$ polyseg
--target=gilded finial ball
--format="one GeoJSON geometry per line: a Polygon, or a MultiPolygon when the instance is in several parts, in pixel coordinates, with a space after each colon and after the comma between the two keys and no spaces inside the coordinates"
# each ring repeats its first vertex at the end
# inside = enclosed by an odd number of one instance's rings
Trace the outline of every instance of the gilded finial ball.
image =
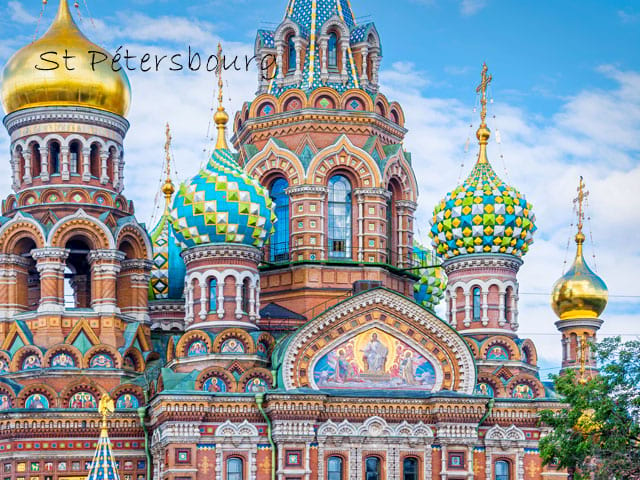
{"type": "Polygon", "coordinates": [[[227,124],[229,119],[229,115],[227,113],[224,109],[218,109],[214,115],[214,122],[218,125],[225,125],[227,124]]]}
{"type": "Polygon", "coordinates": [[[485,126],[481,126],[477,131],[476,133],[477,139],[481,142],[487,142],[491,136],[491,132],[489,128],[485,126]]]}
{"type": "Polygon", "coordinates": [[[175,192],[175,188],[172,182],[168,181],[163,184],[162,189],[161,188],[162,192],[165,196],[170,196],[174,194],[175,192]]]}

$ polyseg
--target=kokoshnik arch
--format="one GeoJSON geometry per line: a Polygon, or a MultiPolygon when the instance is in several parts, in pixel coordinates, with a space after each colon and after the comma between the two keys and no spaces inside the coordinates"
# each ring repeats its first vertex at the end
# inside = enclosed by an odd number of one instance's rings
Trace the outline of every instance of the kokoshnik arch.
{"type": "MultiPolygon", "coordinates": [[[[540,379],[535,344],[518,336],[518,273],[536,230],[532,206],[519,191],[498,178],[489,161],[486,89],[492,79],[485,65],[478,90],[482,104],[477,162],[468,176],[436,205],[430,229],[432,247],[418,246],[413,237],[418,190],[410,155],[401,144],[407,132],[402,107],[379,91],[378,76],[383,49],[374,23],[357,24],[349,0],[289,0],[284,18],[275,30],[259,30],[255,42],[256,58],[276,58],[266,75],[260,72],[257,95],[231,119],[223,107],[221,72],[216,147],[206,166],[177,188],[170,177],[170,132],[167,126],[165,204],[159,222],[150,229],[136,220],[133,204],[124,197],[124,147],[131,90],[124,71],[38,71],[28,67],[43,48],[53,45],[79,51],[102,50],[85,37],[74,22],[66,0],[61,0],[55,21],[41,38],[17,52],[3,69],[0,91],[11,141],[10,160],[14,191],[3,200],[0,221],[0,468],[8,480],[40,480],[123,477],[127,480],[228,480],[467,479],[526,480],[567,477],[565,473],[541,465],[537,444],[544,431],[537,423],[538,411],[560,405],[550,384],[540,379]],[[109,466],[92,469],[93,449],[109,466]],[[443,319],[433,308],[442,300],[447,308],[443,319]],[[228,144],[226,131],[230,121],[234,130],[228,144]]],[[[606,284],[590,270],[582,255],[583,181],[579,185],[579,223],[575,264],[554,286],[553,303],[562,337],[563,367],[590,376],[596,367],[587,346],[598,330],[607,298],[606,284]]]]}

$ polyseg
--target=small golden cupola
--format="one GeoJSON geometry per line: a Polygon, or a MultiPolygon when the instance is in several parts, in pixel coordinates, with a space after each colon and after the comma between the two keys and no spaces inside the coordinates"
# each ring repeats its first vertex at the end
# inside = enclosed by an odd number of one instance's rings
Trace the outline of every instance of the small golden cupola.
{"type": "Polygon", "coordinates": [[[588,194],[584,187],[583,180],[581,176],[578,191],[578,196],[575,200],[577,205],[578,225],[578,231],[575,237],[577,248],[575,259],[571,267],[554,285],[552,296],[552,307],[560,320],[587,319],[596,319],[605,309],[608,299],[608,290],[604,281],[590,269],[583,256],[583,245],[586,237],[583,232],[584,208],[584,202],[588,194]]]}
{"type": "Polygon", "coordinates": [[[86,38],[76,24],[71,14],[67,0],[60,0],[58,12],[48,31],[40,38],[15,53],[5,67],[0,77],[0,97],[6,114],[32,107],[67,106],[80,106],[94,108],[113,113],[123,117],[128,113],[131,99],[131,90],[129,82],[123,68],[116,72],[112,67],[112,56],[104,49],[96,45],[86,38]],[[55,64],[42,60],[41,55],[46,52],[59,52],[44,58],[58,62],[59,68],[47,70],[42,68],[53,68],[55,64]],[[69,59],[67,69],[63,57],[65,51],[76,58],[69,59]],[[94,54],[96,63],[92,68],[94,54]]]}

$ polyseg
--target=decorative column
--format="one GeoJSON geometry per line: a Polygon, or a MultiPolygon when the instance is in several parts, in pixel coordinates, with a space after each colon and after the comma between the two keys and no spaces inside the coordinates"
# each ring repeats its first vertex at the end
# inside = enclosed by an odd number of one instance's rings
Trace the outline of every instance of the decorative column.
{"type": "Polygon", "coordinates": [[[465,312],[464,320],[463,322],[465,327],[469,327],[471,322],[471,304],[470,300],[471,296],[471,292],[468,291],[464,293],[465,299],[465,308],[464,306],[465,312]]]}
{"type": "Polygon", "coordinates": [[[61,149],[61,158],[62,164],[61,173],[61,177],[63,181],[68,181],[70,178],[70,171],[69,158],[70,150],[68,146],[62,146],[61,149]]]}
{"type": "Polygon", "coordinates": [[[503,291],[499,292],[499,304],[498,323],[501,327],[505,324],[507,320],[506,317],[506,288],[505,291],[503,291]]]}
{"type": "Polygon", "coordinates": [[[207,316],[208,311],[208,307],[207,305],[209,296],[208,287],[208,282],[206,281],[200,284],[200,308],[199,317],[201,321],[205,321],[207,316]]]}
{"type": "Polygon", "coordinates": [[[296,62],[295,75],[296,81],[299,81],[301,77],[302,73],[301,56],[302,50],[302,46],[301,41],[299,38],[295,38],[297,39],[294,39],[295,44],[296,58],[296,62]]]}
{"type": "Polygon", "coordinates": [[[38,308],[38,312],[54,313],[60,313],[64,311],[64,272],[66,265],[66,260],[69,254],[69,250],[61,248],[48,247],[46,248],[32,250],[32,258],[37,262],[36,266],[40,276],[40,303],[38,308]]]}
{"type": "Polygon", "coordinates": [[[107,170],[107,166],[110,153],[108,150],[101,150],[100,155],[101,168],[101,172],[100,183],[104,185],[108,183],[109,179],[107,170]]]}
{"type": "Polygon", "coordinates": [[[21,180],[20,177],[20,153],[17,149],[13,151],[11,160],[12,176],[12,189],[16,192],[19,188],[21,180]]]}
{"type": "Polygon", "coordinates": [[[118,278],[117,287],[118,307],[122,314],[135,318],[138,322],[149,322],[148,308],[148,288],[152,263],[151,261],[144,259],[129,259],[121,262],[121,269],[118,278]]]}
{"type": "Polygon", "coordinates": [[[365,46],[362,49],[362,54],[361,52],[362,57],[361,74],[361,81],[364,87],[368,82],[367,62],[368,58],[368,48],[369,47],[365,46]]]}
{"type": "Polygon", "coordinates": [[[398,218],[398,266],[403,267],[408,265],[410,260],[413,246],[413,220],[415,212],[417,208],[417,203],[409,200],[395,201],[398,218]]]}
{"type": "Polygon", "coordinates": [[[121,263],[125,258],[125,254],[117,250],[104,249],[91,251],[88,258],[91,263],[92,281],[92,300],[91,305],[95,312],[106,314],[114,314],[118,313],[116,290],[117,277],[121,267],[121,263]]]}
{"type": "Polygon", "coordinates": [[[48,147],[44,147],[40,149],[41,161],[41,172],[40,176],[42,181],[49,181],[49,151],[48,147]]]}
{"type": "Polygon", "coordinates": [[[23,152],[23,156],[25,163],[25,172],[22,180],[27,184],[32,184],[31,167],[32,153],[29,151],[25,151],[27,152],[23,152]]]}
{"type": "Polygon", "coordinates": [[[323,260],[327,259],[326,218],[326,201],[328,191],[327,187],[314,185],[290,186],[286,191],[290,198],[291,206],[291,224],[290,241],[291,261],[315,260],[323,260]]]}
{"type": "Polygon", "coordinates": [[[4,254],[0,256],[0,320],[10,320],[14,314],[29,310],[28,297],[28,269],[30,265],[30,261],[18,255],[10,254],[4,254]]]}
{"type": "Polygon", "coordinates": [[[84,148],[82,151],[82,181],[87,182],[91,179],[90,164],[90,155],[91,151],[90,148],[84,148]]]}
{"type": "Polygon", "coordinates": [[[283,64],[284,65],[283,57],[284,51],[284,44],[281,42],[279,42],[276,47],[276,61],[278,72],[276,77],[279,83],[284,79],[283,64]]]}
{"type": "MultiPolygon", "coordinates": [[[[358,241],[357,259],[360,263],[364,261],[364,209],[365,195],[361,192],[357,192],[356,195],[357,206],[358,214],[357,213],[358,227],[357,239],[358,241]]],[[[351,258],[353,258],[353,255],[351,251],[350,254],[351,258]]]]}
{"type": "Polygon", "coordinates": [[[489,322],[488,311],[488,300],[489,294],[488,290],[483,290],[482,293],[482,317],[481,321],[483,326],[487,326],[489,322]]]}
{"type": "Polygon", "coordinates": [[[116,191],[120,192],[122,191],[121,184],[122,184],[120,176],[121,169],[119,164],[122,162],[121,157],[121,151],[117,150],[113,159],[112,158],[113,172],[113,177],[112,181],[113,183],[113,187],[116,191]]]}
{"type": "Polygon", "coordinates": [[[242,306],[242,299],[243,301],[242,294],[242,289],[243,283],[236,279],[235,292],[235,301],[236,305],[235,312],[236,319],[240,319],[243,315],[242,306]]]}
{"type": "Polygon", "coordinates": [[[319,47],[322,54],[321,69],[321,80],[325,83],[328,79],[329,74],[328,69],[328,36],[322,36],[319,41],[319,47]]]}

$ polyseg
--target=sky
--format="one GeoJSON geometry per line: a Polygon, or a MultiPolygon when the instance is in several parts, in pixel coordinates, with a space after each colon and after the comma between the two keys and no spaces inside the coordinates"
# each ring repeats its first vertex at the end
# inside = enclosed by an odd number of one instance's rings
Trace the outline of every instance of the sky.
{"type": "MultiPolygon", "coordinates": [[[[610,296],[600,336],[623,335],[625,339],[640,338],[640,215],[634,199],[640,183],[640,2],[628,0],[517,0],[351,0],[358,22],[374,21],[382,40],[381,92],[404,107],[408,132],[404,145],[411,152],[420,190],[416,237],[428,244],[427,234],[433,206],[471,171],[477,149],[474,133],[478,123],[476,88],[484,61],[492,74],[488,123],[494,133],[488,153],[497,174],[524,193],[536,211],[538,231],[520,272],[519,335],[533,339],[537,346],[542,379],[559,368],[561,359],[560,338],[548,300],[554,281],[561,276],[574,255],[575,216],[572,203],[581,174],[589,191],[586,255],[589,263],[608,284],[610,296]]],[[[87,36],[114,53],[120,46],[139,58],[144,54],[185,54],[189,46],[207,56],[215,53],[218,41],[222,41],[227,55],[252,56],[256,28],[273,29],[283,18],[286,0],[195,0],[191,2],[172,0],[80,0],[76,19],[87,36]]],[[[125,195],[135,202],[139,220],[149,223],[153,217],[163,162],[164,124],[170,122],[173,134],[173,154],[179,179],[195,174],[211,147],[211,119],[215,81],[208,72],[140,72],[139,67],[129,74],[134,96],[128,119],[132,124],[125,143],[125,195]]],[[[0,64],[46,29],[57,8],[57,0],[50,0],[39,22],[42,0],[2,1],[0,5],[0,64]]],[[[225,106],[232,114],[253,97],[257,87],[256,71],[225,72],[225,106]]],[[[0,150],[9,164],[9,143],[7,134],[0,134],[0,150]]],[[[9,178],[0,178],[0,197],[10,193],[9,178]]]]}

